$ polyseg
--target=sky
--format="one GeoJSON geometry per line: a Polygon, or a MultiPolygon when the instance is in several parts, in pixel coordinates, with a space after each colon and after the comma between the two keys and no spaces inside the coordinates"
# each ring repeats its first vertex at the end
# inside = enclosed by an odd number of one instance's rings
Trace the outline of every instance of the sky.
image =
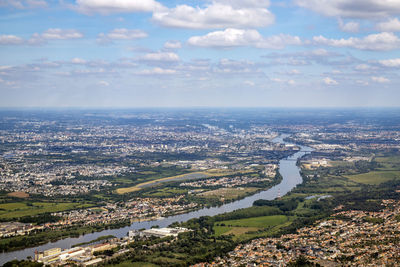
{"type": "Polygon", "coordinates": [[[400,0],[199,0],[170,0],[0,0],[0,107],[77,107],[100,108],[105,107],[128,108],[153,107],[400,107],[400,0]]]}

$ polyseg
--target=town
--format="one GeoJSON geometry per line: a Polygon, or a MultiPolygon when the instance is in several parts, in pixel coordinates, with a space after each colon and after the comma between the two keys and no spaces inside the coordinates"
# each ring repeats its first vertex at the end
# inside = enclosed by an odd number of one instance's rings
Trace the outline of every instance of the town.
{"type": "Polygon", "coordinates": [[[0,248],[7,257],[2,264],[14,259],[13,254],[26,249],[32,252],[20,258],[49,265],[111,266],[115,263],[145,262],[158,265],[239,266],[267,265],[282,266],[300,259],[324,266],[332,266],[350,263],[361,266],[370,264],[395,263],[400,259],[396,246],[399,234],[399,198],[388,191],[398,188],[399,170],[400,129],[395,124],[388,126],[374,117],[367,120],[354,119],[350,113],[343,117],[328,116],[318,123],[310,124],[308,116],[293,119],[281,114],[273,119],[260,119],[261,115],[249,115],[248,120],[238,121],[235,114],[223,116],[208,113],[195,117],[189,114],[140,112],[129,114],[73,114],[60,112],[52,115],[31,113],[23,117],[4,115],[0,119],[7,127],[0,128],[0,248]],[[102,232],[115,233],[124,226],[129,232],[83,244],[78,241],[80,236],[93,233],[100,237],[102,232]],[[35,249],[50,242],[55,242],[53,249],[35,249]],[[70,246],[56,245],[68,237],[72,240],[70,246]],[[382,200],[373,197],[387,195],[393,197],[382,200]],[[54,117],[64,122],[56,125],[54,117]],[[378,200],[385,208],[379,210],[378,200]],[[291,183],[296,176],[300,180],[291,183]]]}
{"type": "Polygon", "coordinates": [[[311,262],[320,264],[322,266],[344,266],[341,264],[352,266],[396,266],[400,261],[400,249],[398,244],[400,229],[400,201],[386,200],[382,203],[387,207],[380,212],[350,211],[333,213],[332,219],[316,222],[315,226],[298,229],[296,234],[287,234],[277,238],[264,238],[254,240],[247,244],[237,246],[234,250],[228,253],[227,257],[215,259],[212,263],[201,263],[193,266],[198,267],[227,266],[284,266],[290,262],[294,262],[301,255],[311,262]]]}

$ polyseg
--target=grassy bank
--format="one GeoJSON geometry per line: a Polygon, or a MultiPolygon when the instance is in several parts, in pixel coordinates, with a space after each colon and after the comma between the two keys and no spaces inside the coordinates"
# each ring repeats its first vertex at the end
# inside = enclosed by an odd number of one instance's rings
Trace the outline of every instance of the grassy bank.
{"type": "Polygon", "coordinates": [[[86,208],[94,206],[93,204],[75,203],[67,202],[62,203],[48,202],[33,202],[23,201],[21,202],[14,202],[10,203],[0,204],[0,219],[4,219],[6,220],[28,216],[33,216],[45,213],[59,212],[69,210],[77,209],[86,208]]]}

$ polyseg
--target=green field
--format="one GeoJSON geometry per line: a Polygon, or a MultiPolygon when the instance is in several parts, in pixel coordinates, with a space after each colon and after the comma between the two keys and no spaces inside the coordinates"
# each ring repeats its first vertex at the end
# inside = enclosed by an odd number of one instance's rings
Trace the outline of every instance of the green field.
{"type": "Polygon", "coordinates": [[[392,156],[390,157],[379,157],[375,158],[375,161],[379,163],[382,166],[378,169],[383,170],[400,170],[400,157],[396,156],[392,156]]]}
{"type": "Polygon", "coordinates": [[[213,228],[216,236],[227,235],[234,235],[234,240],[244,240],[259,237],[265,236],[278,230],[282,227],[290,224],[288,216],[282,215],[273,215],[271,216],[264,216],[248,218],[233,220],[220,221],[215,223],[213,228]]]}
{"type": "Polygon", "coordinates": [[[210,191],[209,191],[196,195],[202,198],[209,199],[215,198],[220,200],[224,199],[225,201],[228,200],[228,201],[237,199],[248,195],[254,193],[260,189],[258,188],[251,187],[248,187],[244,188],[222,188],[210,191]]]}
{"type": "Polygon", "coordinates": [[[361,174],[345,176],[347,178],[351,180],[352,181],[363,184],[377,185],[387,181],[400,179],[400,171],[374,171],[370,172],[361,174]]]}
{"type": "Polygon", "coordinates": [[[341,161],[329,161],[329,162],[332,166],[333,167],[353,167],[354,165],[354,163],[353,162],[341,161]]]}
{"type": "Polygon", "coordinates": [[[0,204],[0,219],[6,219],[17,218],[26,216],[30,216],[37,215],[42,213],[46,213],[57,212],[74,209],[84,208],[93,206],[92,204],[70,203],[61,203],[39,202],[35,202],[31,203],[27,202],[16,202],[12,203],[0,204]]]}
{"type": "Polygon", "coordinates": [[[144,197],[173,197],[177,195],[180,195],[185,194],[189,191],[186,189],[185,189],[167,188],[169,187],[165,188],[157,189],[156,190],[146,193],[143,194],[144,197]]]}
{"type": "Polygon", "coordinates": [[[215,236],[228,235],[233,235],[237,238],[241,236],[247,235],[245,234],[249,232],[254,232],[258,230],[260,230],[260,228],[254,227],[236,227],[218,226],[214,226],[215,236]]]}

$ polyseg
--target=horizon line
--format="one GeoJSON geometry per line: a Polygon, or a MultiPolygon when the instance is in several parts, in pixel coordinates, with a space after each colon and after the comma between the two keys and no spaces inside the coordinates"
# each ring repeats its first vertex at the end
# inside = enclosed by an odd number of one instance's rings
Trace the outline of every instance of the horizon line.
{"type": "Polygon", "coordinates": [[[45,110],[47,109],[52,110],[117,110],[140,109],[203,109],[400,109],[400,106],[327,106],[314,106],[310,107],[304,106],[293,106],[289,107],[285,106],[228,106],[162,106],[158,107],[154,106],[134,107],[128,107],[108,106],[104,107],[82,106],[70,106],[66,107],[46,106],[39,106],[25,107],[21,106],[5,107],[0,106],[0,110],[36,110],[40,109],[45,110]]]}

